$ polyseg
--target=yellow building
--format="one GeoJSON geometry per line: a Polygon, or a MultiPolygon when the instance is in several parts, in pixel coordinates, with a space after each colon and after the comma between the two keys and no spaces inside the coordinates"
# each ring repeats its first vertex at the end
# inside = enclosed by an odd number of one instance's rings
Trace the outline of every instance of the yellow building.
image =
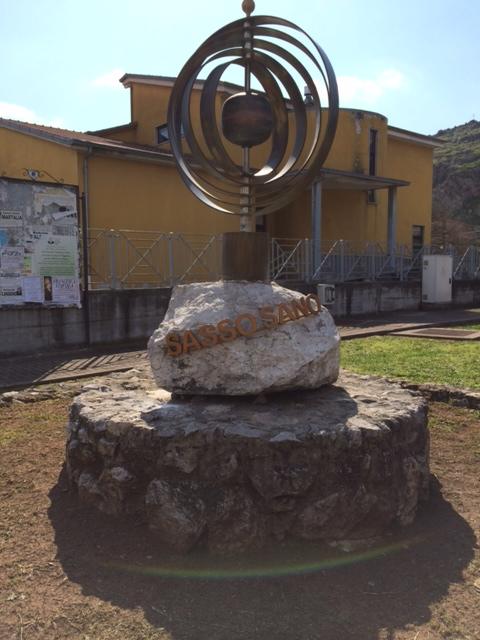
{"type": "MultiPolygon", "coordinates": [[[[23,180],[70,185],[76,187],[82,199],[83,222],[91,229],[121,229],[187,234],[215,234],[239,229],[239,217],[221,214],[206,207],[190,193],[180,178],[170,153],[166,126],[168,101],[175,78],[127,74],[120,80],[130,92],[131,122],[96,132],[83,133],[8,120],[0,119],[0,178],[23,180]]],[[[415,249],[431,241],[432,151],[440,142],[431,137],[389,126],[387,118],[379,114],[363,110],[341,109],[336,137],[324,167],[310,190],[283,209],[258,220],[258,228],[267,230],[273,238],[314,238],[316,246],[324,252],[336,241],[342,239],[356,246],[372,243],[391,253],[398,244],[415,249]]],[[[226,83],[220,86],[219,101],[238,91],[239,87],[226,83]]]]}

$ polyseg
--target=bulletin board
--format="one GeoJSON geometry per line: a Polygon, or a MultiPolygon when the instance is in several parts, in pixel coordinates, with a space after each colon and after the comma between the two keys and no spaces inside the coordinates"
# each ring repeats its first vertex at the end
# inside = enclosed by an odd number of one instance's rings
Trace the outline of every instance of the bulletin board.
{"type": "Polygon", "coordinates": [[[76,188],[62,185],[49,185],[24,181],[0,179],[0,306],[9,305],[81,306],[79,268],[79,230],[77,204],[78,200],[76,188]]]}

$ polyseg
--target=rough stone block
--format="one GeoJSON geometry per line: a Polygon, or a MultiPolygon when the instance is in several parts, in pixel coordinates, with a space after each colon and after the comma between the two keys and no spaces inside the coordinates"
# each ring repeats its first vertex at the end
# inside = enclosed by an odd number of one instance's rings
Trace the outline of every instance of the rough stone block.
{"type": "Polygon", "coordinates": [[[149,341],[149,354],[152,370],[158,386],[178,394],[196,394],[237,396],[300,389],[313,389],[336,381],[339,370],[339,336],[330,313],[312,295],[304,296],[274,283],[220,282],[181,285],[174,289],[166,316],[149,341]]]}

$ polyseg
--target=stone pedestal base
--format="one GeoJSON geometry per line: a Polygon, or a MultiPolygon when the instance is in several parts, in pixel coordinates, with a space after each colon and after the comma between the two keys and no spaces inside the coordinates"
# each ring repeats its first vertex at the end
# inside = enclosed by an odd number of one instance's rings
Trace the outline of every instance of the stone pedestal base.
{"type": "Polygon", "coordinates": [[[207,397],[179,400],[156,388],[149,374],[135,371],[88,386],[72,405],[67,450],[68,474],[81,499],[112,515],[138,512],[159,539],[181,553],[203,543],[213,552],[234,552],[261,547],[268,540],[290,536],[311,540],[340,540],[379,535],[391,524],[407,525],[413,521],[419,501],[427,497],[429,483],[427,409],[422,398],[383,380],[344,374],[336,384],[315,391],[293,392],[255,400],[207,397]]]}

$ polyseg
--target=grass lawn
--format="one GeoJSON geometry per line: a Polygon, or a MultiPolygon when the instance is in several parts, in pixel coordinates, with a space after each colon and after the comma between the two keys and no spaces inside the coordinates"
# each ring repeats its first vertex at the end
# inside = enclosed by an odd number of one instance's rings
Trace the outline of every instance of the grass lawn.
{"type": "Polygon", "coordinates": [[[471,324],[459,326],[451,327],[453,328],[457,328],[466,330],[479,331],[480,331],[480,323],[474,323],[476,324],[471,324]]]}
{"type": "Polygon", "coordinates": [[[342,342],[341,357],[342,366],[357,373],[377,375],[403,379],[416,383],[430,383],[447,385],[462,388],[480,389],[480,342],[466,342],[384,336],[375,336],[370,338],[350,340],[342,342]]]}

